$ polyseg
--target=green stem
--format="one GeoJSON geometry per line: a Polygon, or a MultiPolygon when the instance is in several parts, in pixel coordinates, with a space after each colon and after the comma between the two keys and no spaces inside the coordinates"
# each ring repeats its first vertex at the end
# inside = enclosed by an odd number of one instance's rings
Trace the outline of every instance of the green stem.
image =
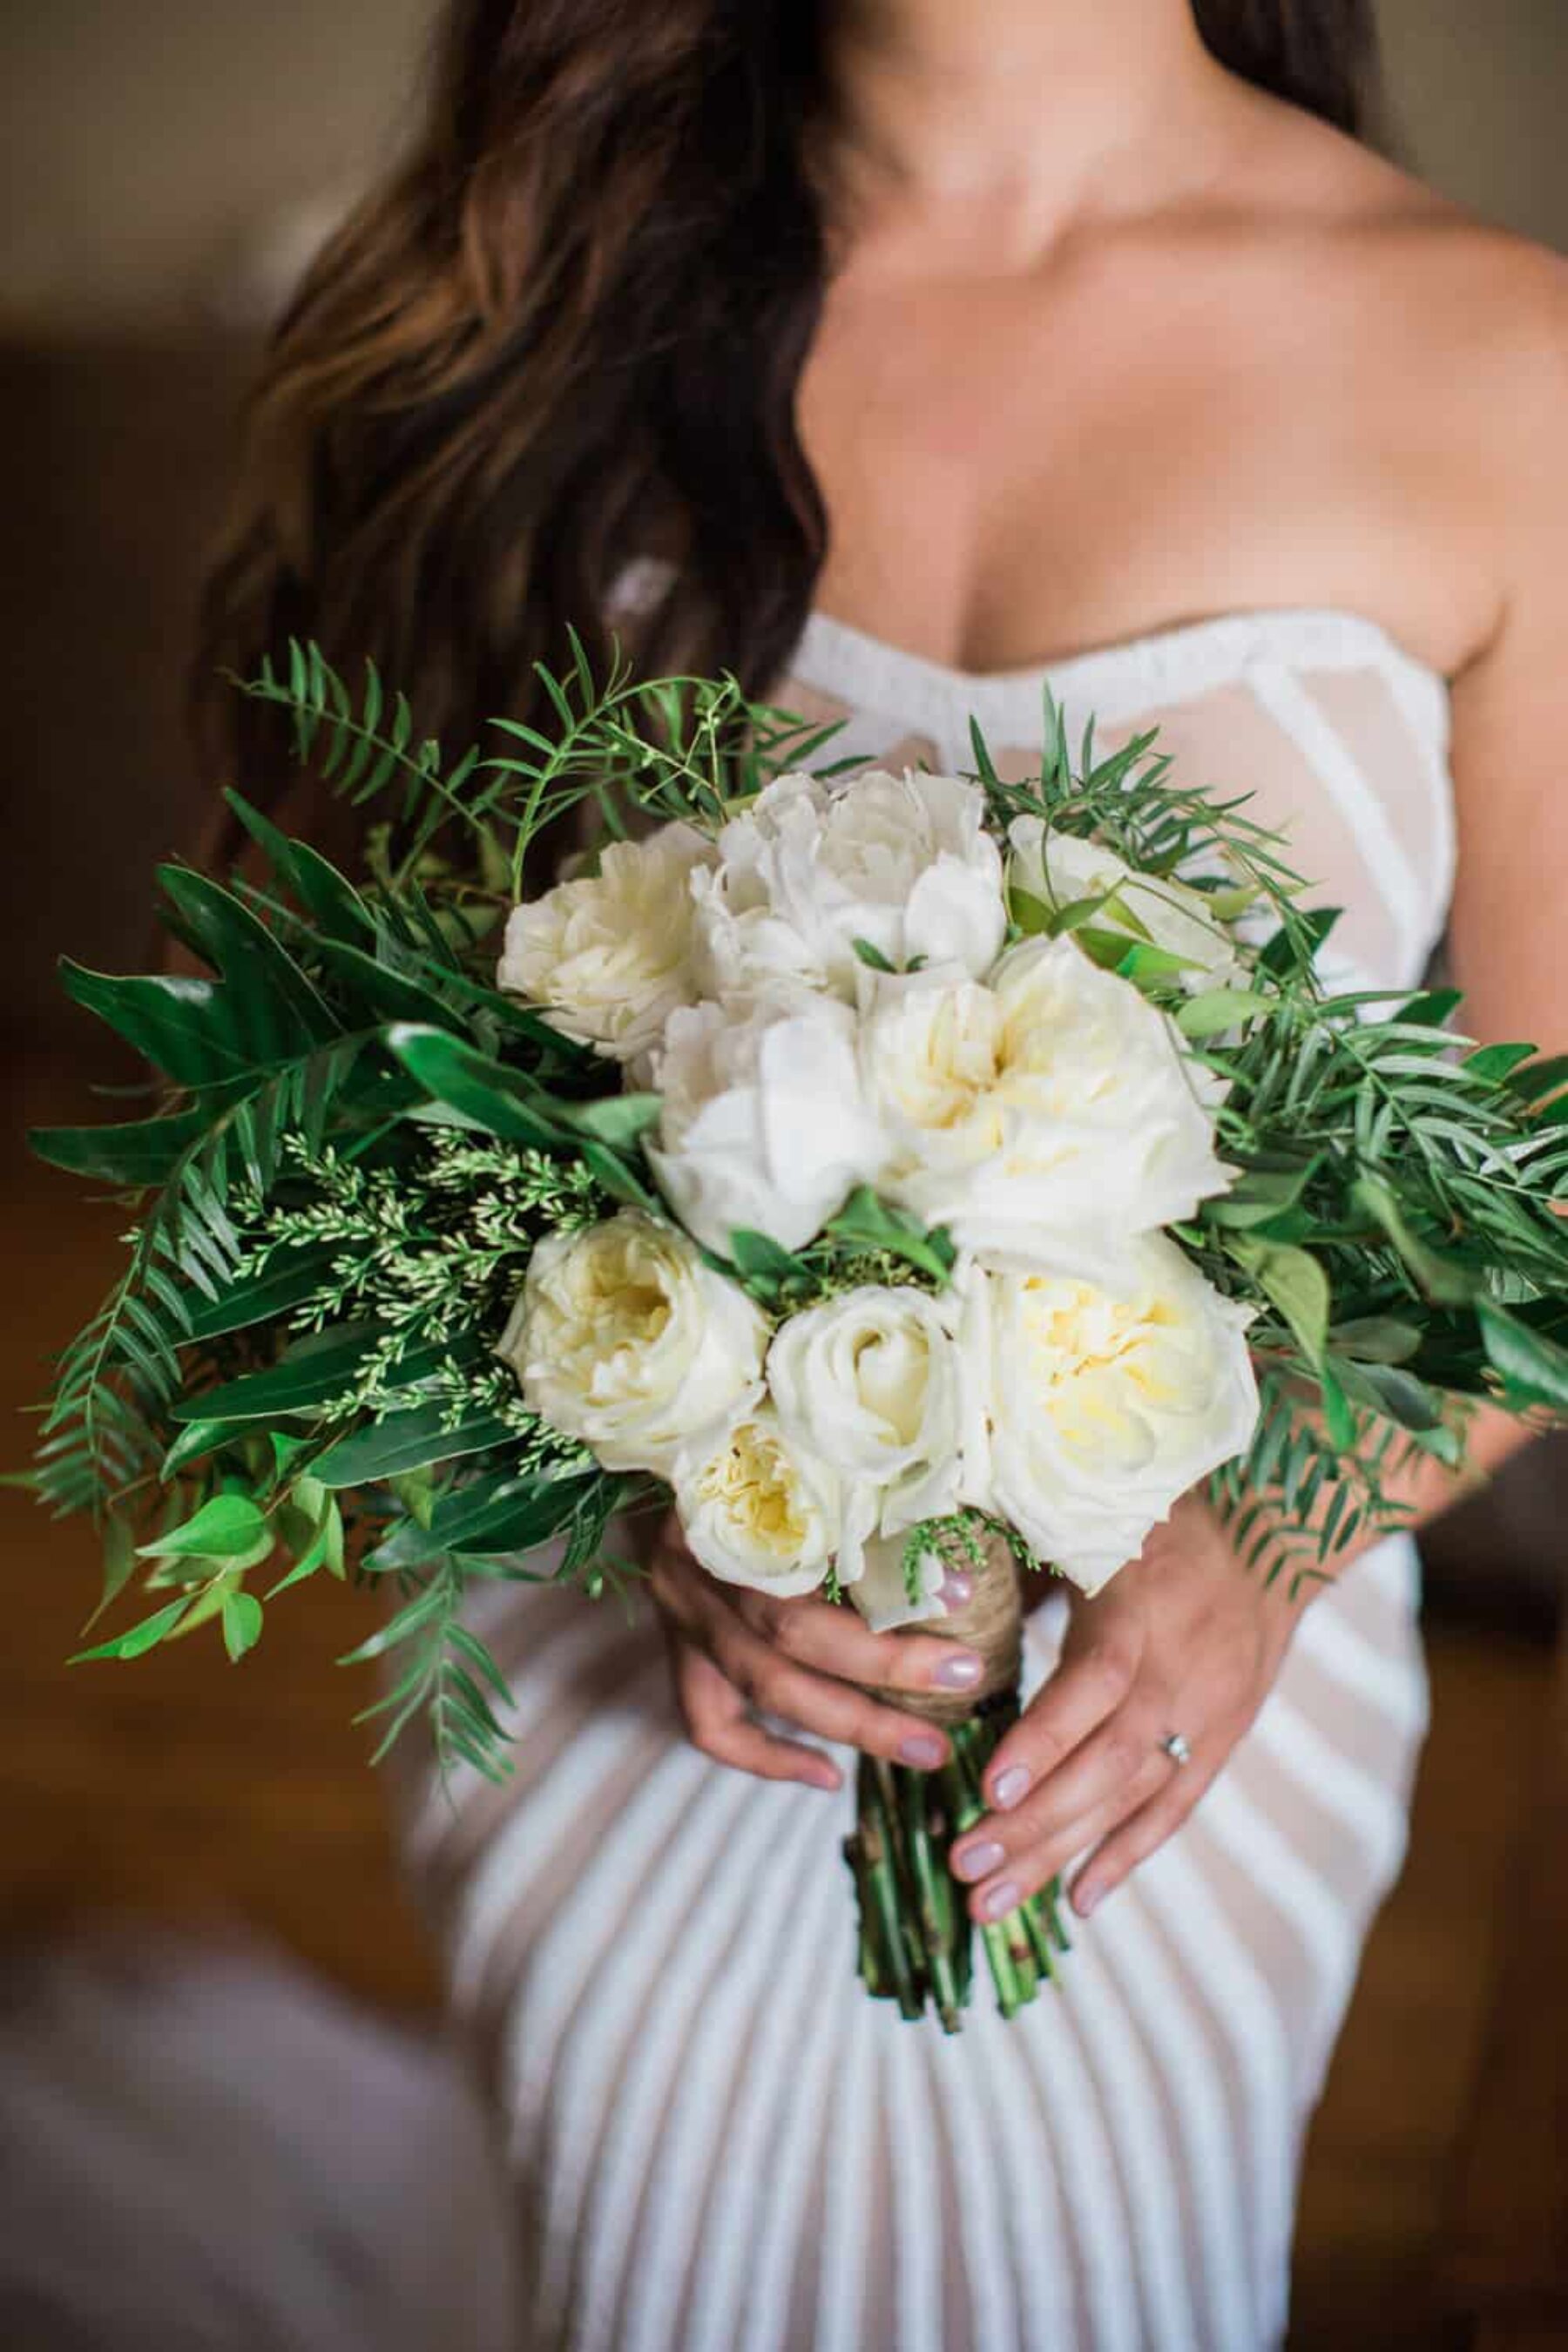
{"type": "Polygon", "coordinates": [[[904,1906],[897,1869],[897,1841],[882,1803],[882,1793],[872,1759],[863,1759],[859,1778],[861,1810],[858,1840],[872,1906],[901,2015],[918,2019],[924,2011],[923,1988],[916,1985],[905,1940],[904,1906]]]}
{"type": "MultiPolygon", "coordinates": [[[[952,1842],[985,1816],[983,1776],[1001,1739],[1016,1717],[1016,1705],[994,1707],[952,1728],[950,1759],[935,1772],[921,1773],[862,1756],[858,1775],[858,1828],[844,1848],[856,1880],[859,1911],[859,1969],[868,1992],[896,2000],[906,2019],[933,2011],[944,2032],[956,2032],[972,1993],[975,1934],[960,1889],[952,1879],[949,1859],[952,1842]]],[[[1056,1977],[1058,1955],[1069,1947],[1058,1907],[1061,1883],[1057,1879],[1002,1920],[980,1925],[979,1935],[1004,2017],[1012,2018],[1056,1977]]]]}
{"type": "Polygon", "coordinates": [[[958,1908],[950,1874],[933,1848],[930,1780],[911,1773],[902,1776],[899,1792],[906,1849],[919,1896],[919,1918],[926,1966],[938,2014],[945,2032],[958,2032],[963,1997],[955,1955],[958,1908]]]}

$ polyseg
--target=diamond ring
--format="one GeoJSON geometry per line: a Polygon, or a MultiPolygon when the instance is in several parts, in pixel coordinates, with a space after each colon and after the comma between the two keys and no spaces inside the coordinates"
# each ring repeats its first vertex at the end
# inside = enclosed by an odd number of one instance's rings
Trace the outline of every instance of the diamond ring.
{"type": "Polygon", "coordinates": [[[1184,1766],[1190,1762],[1192,1754],[1190,1744],[1184,1736],[1178,1731],[1173,1731],[1160,1740],[1159,1746],[1175,1765],[1184,1766]]]}

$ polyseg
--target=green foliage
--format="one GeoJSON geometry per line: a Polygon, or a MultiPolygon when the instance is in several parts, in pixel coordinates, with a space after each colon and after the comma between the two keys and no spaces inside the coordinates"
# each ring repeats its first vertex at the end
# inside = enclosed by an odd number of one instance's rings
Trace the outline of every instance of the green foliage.
{"type": "MultiPolygon", "coordinates": [[[[833,733],[747,700],[733,678],[637,680],[618,656],[598,680],[578,644],[563,677],[542,675],[551,729],[498,720],[487,743],[450,761],[372,669],[356,697],[311,646],[244,689],[289,714],[299,755],[374,824],[355,880],[230,795],[268,869],[260,883],[163,869],[164,919],[206,970],[117,978],[66,966],[67,991],[148,1059],[164,1091],[150,1117],[36,1137],[54,1164],[127,1190],[135,1216],[124,1276],[61,1360],[32,1483],[55,1510],[90,1510],[104,1531],[103,1608],[139,1578],[158,1605],[84,1657],[129,1657],[205,1626],[239,1659],[261,1635],[266,1602],[318,1574],[357,1573],[396,1594],[396,1612],[355,1655],[393,1661],[393,1685],[371,1710],[389,1738],[424,1711],[443,1762],[496,1773],[506,1732],[506,1687],[461,1613],[474,1579],[562,1575],[599,1591],[630,1572],[605,1550],[612,1518],[658,1490],[613,1475],[529,1412],[496,1349],[537,1242],[631,1204],[662,1214],[641,1147],[657,1099],[618,1091],[618,1071],[490,984],[494,932],[541,832],[576,812],[614,837],[644,818],[715,828],[782,769],[818,762],[833,733]]],[[[1145,877],[1199,889],[1215,922],[1249,925],[1244,983],[1187,992],[1191,971],[1114,891],[1060,907],[1012,889],[1012,935],[1067,934],[1170,1014],[1194,1065],[1218,1080],[1217,1143],[1238,1180],[1177,1235],[1212,1283],[1252,1309],[1264,1409],[1251,1446],[1215,1483],[1245,1550],[1274,1573],[1316,1574],[1363,1526],[1398,1522],[1388,1475],[1409,1448],[1457,1460],[1456,1398],[1568,1412],[1568,1237],[1553,1206],[1568,1187],[1568,1060],[1454,1037],[1452,992],[1326,997],[1313,966],[1333,915],[1307,908],[1279,837],[1231,801],[1177,786],[1152,730],[1101,760],[1087,727],[1076,772],[1049,695],[1038,775],[1004,784],[976,730],[975,769],[999,830],[1022,814],[1106,843],[1145,877]]],[[[954,1246],[861,1187],[805,1249],[736,1231],[727,1269],[774,1317],[866,1283],[947,1286],[954,1246]]],[[[967,1511],[912,1529],[904,1557],[969,1558],[990,1535],[1028,1550],[1001,1522],[967,1511]]]]}

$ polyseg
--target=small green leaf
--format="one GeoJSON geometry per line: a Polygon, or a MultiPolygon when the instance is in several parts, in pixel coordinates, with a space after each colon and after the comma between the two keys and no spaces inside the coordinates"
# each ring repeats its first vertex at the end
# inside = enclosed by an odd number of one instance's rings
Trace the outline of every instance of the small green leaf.
{"type": "Polygon", "coordinates": [[[230,1660],[237,1663],[258,1640],[263,1625],[263,1608],[259,1600],[244,1591],[228,1591],[224,1593],[221,1607],[222,1632],[226,1648],[230,1660]]]}
{"type": "Polygon", "coordinates": [[[764,1234],[752,1228],[733,1228],[730,1234],[730,1261],[743,1280],[780,1286],[809,1279],[809,1271],[803,1260],[764,1234]]]}
{"type": "Polygon", "coordinates": [[[1201,968],[1194,958],[1183,956],[1156,945],[1135,942],[1126,948],[1115,968],[1119,974],[1142,987],[1177,978],[1184,972],[1201,968]]]}
{"type": "Polygon", "coordinates": [[[216,1297],[197,1301],[192,1310],[190,1337],[198,1340],[226,1335],[261,1322],[279,1321],[313,1294],[330,1270],[336,1252],[332,1245],[279,1251],[261,1273],[248,1276],[219,1290],[216,1297]]]}
{"type": "Polygon", "coordinates": [[[1382,1177],[1363,1172],[1352,1186],[1352,1201],[1383,1230],[1418,1286],[1436,1304],[1467,1306],[1477,1298],[1479,1286],[1476,1276],[1426,1242],[1413,1230],[1391,1186],[1382,1177]]]}
{"type": "Polygon", "coordinates": [[[230,1560],[255,1550],[258,1544],[271,1544],[267,1518],[255,1503],[241,1495],[222,1494],[211,1497],[191,1518],[137,1549],[137,1557],[158,1559],[178,1558],[230,1560]]]}
{"type": "Polygon", "coordinates": [[[928,1275],[939,1287],[945,1286],[956,1259],[956,1250],[946,1230],[939,1227],[926,1231],[881,1201],[868,1186],[856,1187],[842,1208],[825,1229],[828,1236],[857,1248],[889,1252],[928,1275]]]}
{"type": "Polygon", "coordinates": [[[189,1597],[181,1597],[120,1635],[72,1656],[68,1663],[73,1664],[104,1659],[132,1660],[151,1651],[174,1631],[191,1606],[189,1597]]]}
{"type": "Polygon", "coordinates": [[[1568,1349],[1492,1302],[1482,1298],[1477,1310],[1489,1363],[1503,1381],[1509,1402],[1514,1405],[1542,1405],[1558,1413],[1568,1413],[1568,1349]]]}
{"type": "Polygon", "coordinates": [[[1252,1020],[1279,1010],[1279,996],[1246,989],[1218,989],[1196,993],[1175,1012],[1175,1024],[1184,1037],[1193,1043],[1242,1026],[1252,1020]]]}
{"type": "Polygon", "coordinates": [[[1232,1256],[1248,1272],[1286,1322],[1311,1362],[1321,1365],[1326,1345],[1331,1307],[1330,1283],[1322,1265],[1306,1249],[1239,1236],[1228,1244],[1232,1256]]]}
{"type": "Polygon", "coordinates": [[[363,1361],[379,1345],[375,1330],[359,1324],[309,1336],[290,1346],[274,1366],[245,1375],[199,1397],[174,1404],[171,1412],[176,1421],[218,1418],[270,1420],[273,1416],[309,1412],[331,1401],[352,1385],[363,1361]]]}
{"type": "Polygon", "coordinates": [[[614,1096],[579,1106],[557,1105],[557,1116],[577,1131],[617,1150],[626,1150],[659,1118],[663,1098],[655,1093],[641,1092],[614,1096]]]}
{"type": "Polygon", "coordinates": [[[510,1433],[510,1425],[497,1415],[479,1414],[453,1428],[449,1408],[444,1402],[394,1413],[345,1436],[315,1461],[314,1475],[324,1487],[337,1490],[363,1486],[436,1463],[450,1460],[504,1443],[510,1433]]]}
{"type": "Polygon", "coordinates": [[[160,1484],[169,1485],[181,1471],[208,1454],[245,1434],[248,1424],[242,1422],[226,1421],[208,1418],[191,1423],[183,1430],[165,1455],[159,1473],[160,1484]]]}
{"type": "Polygon", "coordinates": [[[1406,1362],[1420,1351],[1423,1334],[1414,1324],[1393,1316],[1373,1316],[1355,1318],[1334,1326],[1329,1334],[1330,1343],[1336,1352],[1363,1367],[1375,1365],[1394,1366],[1406,1362]]]}
{"type": "Polygon", "coordinates": [[[563,1139],[560,1124],[539,1107],[531,1082],[449,1033],[431,1027],[397,1023],[386,1033],[387,1046],[436,1101],[449,1106],[479,1129],[507,1139],[539,1148],[558,1148],[563,1139]]]}
{"type": "Polygon", "coordinates": [[[30,1149],[40,1160],[63,1170],[114,1183],[138,1187],[163,1182],[181,1155],[212,1124],[207,1112],[199,1109],[117,1125],[33,1129],[28,1138],[30,1149]]]}
{"type": "Polygon", "coordinates": [[[896,968],[882,950],[870,940],[862,937],[856,937],[852,942],[854,951],[862,963],[879,972],[890,974],[895,973],[896,968]]]}

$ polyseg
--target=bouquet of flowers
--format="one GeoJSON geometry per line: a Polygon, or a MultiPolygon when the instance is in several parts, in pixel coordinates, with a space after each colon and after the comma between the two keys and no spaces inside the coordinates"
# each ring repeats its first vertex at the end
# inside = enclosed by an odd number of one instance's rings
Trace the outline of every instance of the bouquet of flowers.
{"type": "MultiPolygon", "coordinates": [[[[862,1760],[852,1864],[864,1982],[952,2030],[971,1990],[973,1931],[945,1864],[950,1842],[980,1815],[984,1765],[1017,1711],[1020,1630],[1037,1575],[1098,1589],[1194,1483],[1209,1481],[1255,1573],[1319,1575],[1363,1522],[1396,1518],[1384,1482],[1400,1448],[1460,1459],[1465,1399],[1568,1411],[1568,1240],[1553,1207],[1568,1162],[1568,1066],[1452,1034],[1453,994],[1326,996],[1313,961],[1332,918],[1307,908],[1279,841],[1230,803],[1174,783],[1151,733],[1097,759],[1090,723],[1075,762],[1048,694],[1037,774],[1004,782],[977,731],[968,776],[823,765],[829,735],[746,700],[732,681],[547,676],[552,730],[496,721],[497,748],[448,764],[372,672],[356,699],[312,647],[245,689],[283,709],[325,782],[384,814],[353,878],[231,795],[265,868],[221,884],[177,865],[162,873],[166,924],[207,973],[110,978],[67,965],[67,989],[147,1057],[163,1097],[151,1118],[34,1138],[46,1159],[130,1189],[140,1203],[124,1276],[61,1363],[34,1482],[53,1507],[93,1512],[105,1535],[105,1605],[139,1575],[153,1611],[84,1655],[129,1658],[214,1620],[237,1659],[279,1594],[323,1572],[389,1588],[396,1605],[354,1656],[394,1658],[386,1738],[424,1713],[447,1769],[503,1771],[507,1687],[462,1612],[474,1580],[565,1577],[596,1591],[630,1571],[607,1548],[626,1515],[669,1507],[711,1574],[781,1596],[823,1591],[884,1629],[922,1620],[980,1654],[982,1680],[945,1701],[952,1758],[932,1774],[862,1760]],[[562,819],[588,813],[599,837],[551,888],[525,896],[527,854],[562,819]],[[972,1596],[954,1610],[941,1590],[958,1565],[972,1596]]],[[[980,1932],[1004,2011],[1031,1998],[1065,1945],[1053,1890],[980,1932]]]]}

